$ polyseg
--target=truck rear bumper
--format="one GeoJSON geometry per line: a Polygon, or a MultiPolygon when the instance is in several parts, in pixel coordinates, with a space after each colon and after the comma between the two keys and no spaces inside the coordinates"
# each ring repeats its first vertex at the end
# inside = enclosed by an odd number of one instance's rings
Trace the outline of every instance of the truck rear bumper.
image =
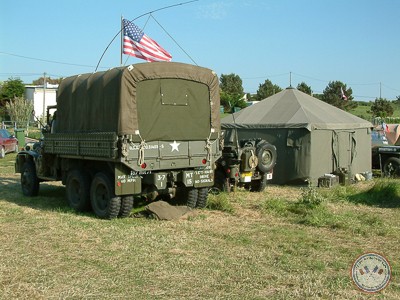
{"type": "Polygon", "coordinates": [[[115,195],[138,195],[145,192],[146,188],[155,188],[159,190],[163,190],[175,187],[175,186],[196,187],[194,188],[210,187],[214,185],[214,173],[211,167],[193,169],[165,171],[148,171],[138,172],[132,171],[122,165],[116,165],[115,172],[115,195]]]}

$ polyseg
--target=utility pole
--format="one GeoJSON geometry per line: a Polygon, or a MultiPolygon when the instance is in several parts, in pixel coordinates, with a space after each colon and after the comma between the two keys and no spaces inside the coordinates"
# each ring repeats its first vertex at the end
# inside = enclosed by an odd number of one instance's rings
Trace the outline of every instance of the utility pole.
{"type": "Polygon", "coordinates": [[[380,100],[382,97],[382,93],[381,95],[382,89],[382,85],[380,81],[380,100]]]}
{"type": "Polygon", "coordinates": [[[46,99],[46,72],[44,72],[43,83],[43,109],[42,122],[43,126],[45,123],[45,119],[46,107],[45,103],[46,99]]]}

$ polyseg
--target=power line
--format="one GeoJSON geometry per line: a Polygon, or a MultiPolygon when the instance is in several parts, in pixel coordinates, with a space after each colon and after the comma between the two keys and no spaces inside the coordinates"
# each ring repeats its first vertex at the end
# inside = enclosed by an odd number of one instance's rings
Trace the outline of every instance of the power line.
{"type": "Polygon", "coordinates": [[[302,77],[310,79],[317,81],[324,82],[329,82],[329,80],[325,80],[319,79],[305,75],[300,74],[293,72],[292,73],[292,74],[302,77]]]}
{"type": "MultiPolygon", "coordinates": [[[[16,57],[38,61],[59,64],[74,66],[84,67],[88,67],[92,68],[95,66],[70,63],[61,62],[59,61],[47,60],[39,58],[30,57],[12,53],[0,51],[0,54],[3,54],[16,57]]],[[[398,92],[400,92],[400,90],[389,86],[383,83],[347,83],[348,86],[360,85],[364,86],[381,85],[388,89],[398,92]]],[[[261,76],[251,77],[247,77],[241,79],[243,80],[249,80],[269,78],[284,76],[286,76],[291,73],[287,72],[287,73],[276,74],[261,76]]],[[[42,73],[10,73],[5,72],[0,74],[0,76],[36,76],[44,74],[42,73]]],[[[329,80],[325,80],[293,72],[292,74],[302,77],[317,81],[324,82],[330,82],[329,80]]],[[[48,74],[49,76],[58,77],[67,77],[63,75],[52,74],[48,74]]],[[[359,96],[355,95],[355,97],[364,98],[377,98],[370,96],[359,96]]],[[[167,31],[161,26],[153,16],[151,16],[161,27],[165,32],[169,35],[167,31]]],[[[177,45],[186,53],[178,44],[177,45]]],[[[195,64],[197,63],[192,60],[195,64]]]]}
{"type": "Polygon", "coordinates": [[[285,73],[272,75],[261,76],[255,77],[251,77],[241,78],[244,80],[261,79],[268,78],[276,77],[285,76],[289,75],[289,72],[285,73]]]}
{"type": "Polygon", "coordinates": [[[175,43],[189,58],[197,67],[198,65],[194,60],[178,43],[166,30],[155,18],[151,13],[150,15],[155,21],[164,31],[175,43]]]}
{"type": "Polygon", "coordinates": [[[35,76],[40,75],[43,73],[0,73],[0,76],[35,76]]]}
{"type": "MultiPolygon", "coordinates": [[[[0,76],[19,76],[29,77],[36,76],[41,76],[44,74],[42,73],[0,73],[0,76]]],[[[54,78],[54,77],[63,78],[67,76],[63,75],[55,74],[45,73],[48,75],[54,78]]]]}
{"type": "Polygon", "coordinates": [[[66,65],[83,67],[94,68],[94,66],[90,65],[75,64],[71,63],[57,61],[49,60],[38,58],[29,57],[11,53],[5,52],[0,51],[0,54],[3,54],[16,57],[27,59],[44,62],[58,64],[66,65]]]}
{"type": "MultiPolygon", "coordinates": [[[[190,3],[200,1],[198,0],[190,0],[192,1],[188,1],[180,3],[167,6],[151,11],[144,13],[139,16],[135,18],[130,21],[131,23],[136,20],[146,15],[152,14],[152,13],[167,9],[172,8],[178,6],[185,5],[190,3]]],[[[105,49],[100,58],[97,64],[95,71],[96,72],[105,54],[115,39],[123,30],[123,28],[122,27],[112,39],[105,49]]]]}
{"type": "Polygon", "coordinates": [[[388,86],[387,85],[382,83],[382,87],[383,86],[394,91],[400,92],[400,90],[398,89],[393,88],[388,86]]]}

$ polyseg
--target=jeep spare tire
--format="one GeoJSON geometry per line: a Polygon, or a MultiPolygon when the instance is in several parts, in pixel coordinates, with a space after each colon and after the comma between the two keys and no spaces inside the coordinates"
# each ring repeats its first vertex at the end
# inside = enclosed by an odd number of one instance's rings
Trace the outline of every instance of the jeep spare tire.
{"type": "Polygon", "coordinates": [[[256,153],[258,160],[258,168],[261,172],[266,173],[267,173],[272,170],[276,163],[277,155],[277,151],[275,146],[266,142],[262,143],[260,143],[257,147],[256,153]]]}

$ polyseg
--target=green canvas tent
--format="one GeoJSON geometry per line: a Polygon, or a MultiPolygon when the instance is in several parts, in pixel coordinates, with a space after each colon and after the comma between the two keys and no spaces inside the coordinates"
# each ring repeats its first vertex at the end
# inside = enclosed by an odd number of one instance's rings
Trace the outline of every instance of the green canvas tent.
{"type": "Polygon", "coordinates": [[[309,182],[313,185],[317,184],[318,178],[328,173],[332,173],[340,169],[344,169],[352,175],[371,171],[371,123],[317,99],[293,88],[289,88],[276,94],[221,120],[221,126],[225,133],[225,143],[235,143],[237,134],[239,140],[249,138],[259,138],[264,139],[276,146],[278,155],[277,164],[274,169],[273,183],[282,184],[294,182],[309,182]]]}

